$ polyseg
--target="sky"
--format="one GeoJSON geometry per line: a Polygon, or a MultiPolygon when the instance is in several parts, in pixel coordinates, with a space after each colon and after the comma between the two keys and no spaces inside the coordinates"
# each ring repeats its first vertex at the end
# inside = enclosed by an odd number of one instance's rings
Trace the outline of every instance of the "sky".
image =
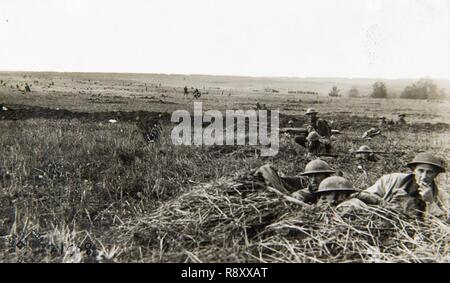
{"type": "Polygon", "coordinates": [[[0,0],[0,71],[122,72],[147,73],[311,77],[416,78],[424,77],[439,78],[450,78],[450,0],[94,0],[0,0]]]}

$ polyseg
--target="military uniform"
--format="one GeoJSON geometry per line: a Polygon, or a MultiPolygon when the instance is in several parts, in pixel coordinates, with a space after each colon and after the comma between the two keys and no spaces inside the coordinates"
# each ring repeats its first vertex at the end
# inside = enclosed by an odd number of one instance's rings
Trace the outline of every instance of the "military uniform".
{"type": "Polygon", "coordinates": [[[318,134],[324,138],[328,138],[331,137],[332,134],[331,129],[326,120],[321,119],[319,118],[313,124],[308,126],[307,131],[308,129],[308,132],[316,131],[318,134]]]}
{"type": "Polygon", "coordinates": [[[431,215],[443,219],[447,219],[448,213],[448,207],[449,195],[438,189],[435,183],[432,184],[432,196],[431,201],[425,201],[419,193],[419,186],[415,181],[414,174],[394,173],[382,177],[372,186],[362,192],[362,193],[356,197],[367,204],[388,204],[389,207],[397,209],[406,214],[412,216],[421,216],[431,215]]]}
{"type": "Polygon", "coordinates": [[[260,174],[264,180],[267,185],[272,187],[286,194],[291,194],[291,196],[307,203],[315,203],[317,200],[314,190],[309,186],[307,178],[301,176],[291,177],[280,177],[275,169],[271,166],[267,164],[261,167],[257,170],[255,174],[260,174]]]}
{"type": "MultiPolygon", "coordinates": [[[[331,128],[330,127],[327,121],[323,119],[317,118],[314,122],[310,123],[307,127],[307,133],[309,134],[313,132],[316,132],[321,138],[321,143],[325,145],[327,149],[326,152],[328,152],[331,147],[331,143],[330,138],[332,134],[331,128]]],[[[303,135],[298,135],[294,137],[294,141],[304,147],[306,147],[307,135],[305,134],[301,134],[303,135]]],[[[311,115],[315,115],[318,113],[315,109],[311,108],[307,109],[307,110],[305,114],[306,116],[311,115]]]]}
{"type": "Polygon", "coordinates": [[[316,194],[318,199],[318,205],[323,205],[324,203],[332,206],[336,207],[343,202],[345,202],[349,195],[357,191],[350,182],[346,179],[342,177],[338,176],[330,176],[323,180],[320,184],[318,190],[316,194]]]}

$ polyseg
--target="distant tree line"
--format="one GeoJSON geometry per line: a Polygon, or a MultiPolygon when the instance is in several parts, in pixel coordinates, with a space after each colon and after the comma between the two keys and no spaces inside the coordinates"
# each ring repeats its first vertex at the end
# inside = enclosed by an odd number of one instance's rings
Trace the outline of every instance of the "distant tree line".
{"type": "Polygon", "coordinates": [[[441,89],[439,90],[435,83],[431,79],[427,78],[424,78],[419,80],[419,81],[408,86],[404,89],[399,98],[420,99],[442,99],[446,97],[445,90],[441,89]]]}
{"type": "MultiPolygon", "coordinates": [[[[446,98],[446,94],[444,89],[438,89],[437,85],[429,78],[424,78],[406,87],[405,88],[400,95],[400,98],[417,99],[442,99],[446,98]]],[[[387,98],[388,96],[387,85],[383,82],[379,81],[374,83],[372,87],[372,92],[370,96],[373,98],[387,98]]],[[[351,89],[349,93],[349,97],[355,97],[358,95],[356,89],[351,89]]]]}

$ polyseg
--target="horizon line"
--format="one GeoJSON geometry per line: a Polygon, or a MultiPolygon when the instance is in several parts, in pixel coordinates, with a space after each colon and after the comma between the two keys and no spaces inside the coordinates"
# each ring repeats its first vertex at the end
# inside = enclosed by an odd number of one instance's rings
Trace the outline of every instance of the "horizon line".
{"type": "Polygon", "coordinates": [[[266,75],[250,75],[228,74],[206,74],[192,73],[188,74],[180,73],[169,73],[147,72],[128,72],[106,71],[46,71],[38,70],[40,71],[32,70],[34,71],[26,70],[0,70],[0,73],[40,73],[83,74],[123,74],[146,75],[163,75],[172,76],[170,75],[179,76],[201,76],[224,77],[231,77],[252,78],[259,79],[270,78],[274,78],[303,79],[375,79],[398,80],[414,80],[426,78],[434,79],[439,80],[450,80],[450,77],[434,77],[430,76],[410,77],[394,77],[396,78],[388,77],[360,77],[350,76],[346,77],[342,76],[290,76],[274,75],[270,76],[266,75]]]}

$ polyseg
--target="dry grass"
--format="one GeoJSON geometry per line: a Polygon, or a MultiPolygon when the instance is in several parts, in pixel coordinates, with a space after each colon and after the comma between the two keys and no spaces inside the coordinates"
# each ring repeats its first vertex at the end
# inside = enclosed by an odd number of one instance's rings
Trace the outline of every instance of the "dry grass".
{"type": "MultiPolygon", "coordinates": [[[[148,105],[163,112],[181,106],[189,108],[190,103],[169,92],[169,100],[179,104],[144,104],[136,100],[128,104],[90,103],[81,95],[72,97],[55,94],[39,93],[18,97],[8,92],[5,96],[6,102],[32,105],[49,106],[86,111],[86,118],[50,117],[34,114],[24,120],[0,120],[0,261],[77,262],[329,262],[448,262],[448,227],[436,221],[421,223],[411,221],[382,208],[353,215],[341,215],[328,208],[305,209],[281,199],[275,194],[263,189],[260,183],[248,177],[253,170],[268,162],[276,166],[284,175],[295,175],[302,171],[308,161],[303,156],[304,152],[287,137],[281,137],[279,155],[269,158],[259,158],[252,147],[199,147],[173,146],[170,140],[171,124],[164,122],[161,143],[147,144],[140,133],[133,115],[146,114],[141,111],[117,118],[112,110],[142,110],[148,105]],[[22,249],[9,243],[12,239],[24,241],[22,249]],[[92,254],[82,247],[88,242],[95,246],[92,254]],[[42,235],[38,242],[31,236],[33,229],[42,235]],[[117,124],[107,124],[107,118],[120,120],[117,124]],[[111,112],[100,115],[99,110],[111,112]],[[81,247],[68,249],[72,245],[81,247]]],[[[290,106],[284,113],[299,114],[306,107],[316,107],[344,133],[336,137],[335,150],[343,155],[326,161],[339,170],[359,188],[365,188],[383,174],[405,170],[404,164],[418,151],[431,150],[450,160],[449,124],[426,124],[417,117],[433,121],[435,116],[417,116],[410,127],[394,127],[384,132],[386,139],[376,138],[368,142],[360,138],[363,132],[376,124],[375,114],[400,108],[417,114],[420,108],[416,103],[386,106],[387,102],[372,99],[369,116],[361,107],[363,101],[324,100],[320,102],[291,103],[284,99],[274,99],[263,96],[259,103],[271,103],[272,108],[290,106]],[[349,150],[358,148],[364,142],[376,150],[405,151],[405,155],[385,155],[378,163],[367,163],[361,170],[349,150]]],[[[238,96],[231,106],[249,108],[256,102],[246,95],[238,96]]],[[[450,191],[449,173],[439,176],[440,188],[450,191]]],[[[218,98],[219,109],[230,107],[225,98],[218,98]]],[[[437,117],[449,106],[439,105],[435,110],[437,117]]],[[[214,97],[207,97],[205,106],[213,107],[214,97]]],[[[293,117],[281,116],[282,127],[293,117]]],[[[300,126],[304,121],[300,114],[296,122],[300,126]]],[[[434,103],[425,113],[432,114],[434,103]]],[[[63,91],[64,85],[57,84],[63,91]]]]}

